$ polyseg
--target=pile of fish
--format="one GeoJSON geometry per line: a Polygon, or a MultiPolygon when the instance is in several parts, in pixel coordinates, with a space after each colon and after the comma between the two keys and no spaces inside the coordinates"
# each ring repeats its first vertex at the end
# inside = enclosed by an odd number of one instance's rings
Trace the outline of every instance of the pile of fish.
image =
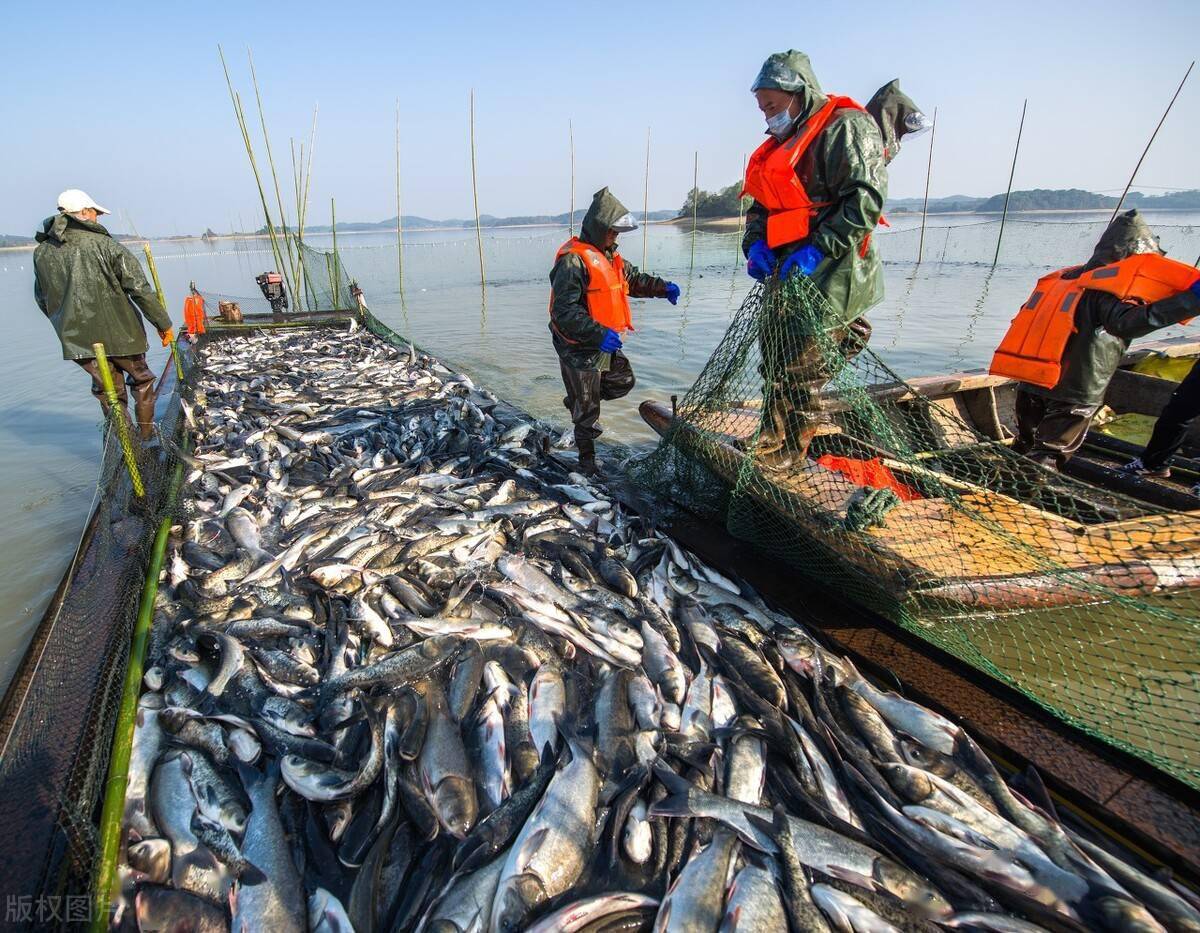
{"type": "Polygon", "coordinates": [[[160,588],[126,802],[122,891],[113,926],[144,930],[352,931],[882,930],[1200,929],[1200,910],[1170,879],[1156,879],[1061,824],[1047,797],[1018,795],[956,724],[870,681],[748,590],[681,549],[553,454],[547,434],[434,360],[361,331],[309,330],[208,343],[185,412],[192,437],[181,521],[160,588]]]}

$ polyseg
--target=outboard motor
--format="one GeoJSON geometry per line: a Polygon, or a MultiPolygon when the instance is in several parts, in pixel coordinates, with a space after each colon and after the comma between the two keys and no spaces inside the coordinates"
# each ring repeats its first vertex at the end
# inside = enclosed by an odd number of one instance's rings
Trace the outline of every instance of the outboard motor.
{"type": "Polygon", "coordinates": [[[257,276],[255,280],[270,305],[273,316],[278,320],[288,308],[288,301],[282,277],[279,273],[271,271],[257,276]]]}

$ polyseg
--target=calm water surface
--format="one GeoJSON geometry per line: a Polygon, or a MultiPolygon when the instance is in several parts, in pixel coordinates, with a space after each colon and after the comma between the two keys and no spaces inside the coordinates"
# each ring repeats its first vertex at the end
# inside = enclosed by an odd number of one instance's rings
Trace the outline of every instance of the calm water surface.
{"type": "MultiPolygon", "coordinates": [[[[0,307],[10,352],[0,374],[0,523],[4,530],[4,558],[0,563],[0,685],[6,682],[71,556],[93,502],[101,439],[99,410],[88,391],[89,379],[75,364],[63,361],[55,333],[33,303],[31,252],[0,252],[0,307]]],[[[469,231],[437,231],[405,235],[403,305],[397,284],[397,251],[392,234],[339,235],[343,263],[364,288],[370,308],[383,320],[500,395],[538,416],[565,426],[561,381],[547,330],[548,270],[566,231],[530,228],[494,231],[485,238],[486,304],[481,303],[476,242],[469,231]]],[[[985,365],[1010,318],[1043,271],[1086,260],[1107,215],[1027,215],[1006,226],[999,266],[990,272],[999,226],[993,219],[965,216],[932,218],[920,247],[919,218],[899,217],[877,238],[886,264],[887,298],[870,314],[875,330],[872,347],[903,376],[985,365]]],[[[655,227],[647,232],[644,268],[680,283],[685,293],[677,308],[664,301],[635,301],[635,332],[625,343],[639,383],[629,398],[604,406],[605,436],[632,445],[651,443],[653,435],[636,414],[639,400],[686,393],[749,288],[735,234],[699,233],[673,227],[655,227]]],[[[274,266],[266,241],[163,241],[152,244],[172,315],[178,321],[189,280],[205,291],[248,298],[257,294],[253,276],[274,266]]],[[[1149,216],[1171,254],[1191,261],[1200,251],[1200,214],[1164,213],[1149,216]]],[[[622,237],[622,253],[632,262],[643,266],[641,231],[622,237]]],[[[167,354],[156,346],[149,356],[153,367],[161,370],[167,354]]],[[[313,246],[328,248],[329,237],[312,237],[313,246]]]]}

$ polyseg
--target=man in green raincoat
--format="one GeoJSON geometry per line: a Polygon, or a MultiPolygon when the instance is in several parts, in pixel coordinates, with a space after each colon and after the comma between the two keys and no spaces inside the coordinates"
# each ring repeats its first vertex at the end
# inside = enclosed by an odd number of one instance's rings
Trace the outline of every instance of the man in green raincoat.
{"type": "Polygon", "coordinates": [[[171,322],[133,254],[111,236],[96,219],[107,211],[79,189],[68,189],[59,196],[57,214],[45,219],[34,254],[35,298],[40,309],[48,317],[60,339],[64,359],[76,361],[91,376],[93,393],[107,416],[109,410],[92,344],[103,343],[123,414],[128,419],[126,382],[133,394],[136,419],[142,439],[151,439],[154,431],[154,374],[146,364],[147,339],[138,312],[156,328],[165,347],[173,340],[171,322]]]}
{"type": "Polygon", "coordinates": [[[563,403],[571,414],[581,473],[596,473],[595,440],[602,432],[598,422],[601,401],[620,399],[632,390],[635,379],[630,363],[622,352],[621,333],[632,329],[628,296],[666,298],[675,305],[680,294],[679,286],[643,272],[620,256],[616,246],[618,234],[634,230],[638,226],[630,213],[606,187],[596,193],[582,223],[579,237],[572,238],[559,249],[550,277],[552,288],[549,309],[549,325],[566,392],[563,403]]]}
{"type": "Polygon", "coordinates": [[[809,277],[826,300],[818,320],[808,320],[786,308],[788,319],[764,323],[764,331],[777,330],[763,346],[764,406],[763,422],[753,452],[764,465],[781,468],[803,458],[820,422],[813,412],[821,386],[866,345],[872,330],[862,315],[883,298],[883,274],[872,234],[880,220],[886,195],[885,151],[878,124],[871,114],[847,98],[823,93],[805,53],[791,50],[769,56],[751,88],[766,120],[768,138],[749,161],[744,194],[755,199],[748,211],[743,247],[751,277],[762,280],[800,275],[809,277]]]}

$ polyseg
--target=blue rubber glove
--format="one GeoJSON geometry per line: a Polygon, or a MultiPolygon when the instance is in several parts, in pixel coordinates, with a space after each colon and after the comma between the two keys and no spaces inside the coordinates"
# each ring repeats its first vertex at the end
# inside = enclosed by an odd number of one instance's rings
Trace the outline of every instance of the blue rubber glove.
{"type": "Polygon", "coordinates": [[[666,282],[666,289],[664,297],[673,305],[676,305],[681,293],[680,288],[678,285],[672,282],[666,282]]]}
{"type": "Polygon", "coordinates": [[[1200,300],[1200,280],[1197,280],[1197,282],[1193,283],[1188,289],[1200,300]]]}
{"type": "Polygon", "coordinates": [[[775,266],[775,256],[764,240],[759,240],[752,245],[748,251],[747,272],[753,279],[762,280],[771,275],[775,266]]]}
{"type": "Polygon", "coordinates": [[[802,247],[791,254],[784,260],[779,273],[781,279],[785,279],[797,270],[805,276],[811,276],[821,261],[825,258],[819,249],[810,244],[802,247]]]}
{"type": "Polygon", "coordinates": [[[607,353],[612,353],[618,350],[622,347],[622,342],[617,332],[611,329],[606,329],[604,337],[599,347],[600,350],[607,353]]]}

